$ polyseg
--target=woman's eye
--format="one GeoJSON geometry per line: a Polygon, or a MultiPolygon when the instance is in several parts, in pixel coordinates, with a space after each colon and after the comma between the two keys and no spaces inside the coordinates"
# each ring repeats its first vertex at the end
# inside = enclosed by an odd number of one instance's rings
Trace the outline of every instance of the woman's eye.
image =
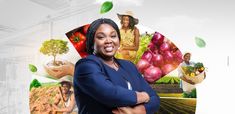
{"type": "Polygon", "coordinates": [[[99,39],[105,38],[102,36],[97,36],[98,40],[99,39]]]}
{"type": "Polygon", "coordinates": [[[116,38],[116,35],[112,35],[114,36],[111,36],[111,38],[116,38]]]}

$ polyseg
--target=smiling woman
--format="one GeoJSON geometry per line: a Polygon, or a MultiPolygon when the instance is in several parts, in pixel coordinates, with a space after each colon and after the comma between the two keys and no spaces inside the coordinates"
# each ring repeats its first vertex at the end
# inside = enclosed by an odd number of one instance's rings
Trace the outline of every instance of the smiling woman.
{"type": "Polygon", "coordinates": [[[160,101],[158,95],[152,89],[144,79],[138,71],[134,64],[129,61],[125,60],[117,59],[114,56],[120,45],[120,32],[118,27],[115,22],[109,19],[101,18],[103,19],[98,19],[92,22],[87,32],[87,39],[86,41],[87,51],[90,55],[85,58],[81,59],[76,63],[75,67],[74,78],[74,82],[75,98],[77,103],[80,102],[79,109],[79,114],[93,113],[100,114],[119,114],[124,113],[124,114],[137,112],[143,114],[152,114],[158,110],[160,101]]]}
{"type": "Polygon", "coordinates": [[[116,52],[117,48],[118,50],[119,44],[120,46],[119,39],[117,33],[113,27],[111,25],[107,24],[102,24],[97,30],[95,35],[94,42],[95,42],[94,49],[94,54],[100,54],[101,56],[105,56],[109,57],[105,59],[112,58],[113,58],[113,56],[116,52]]]}
{"type": "Polygon", "coordinates": [[[139,40],[140,35],[139,30],[136,26],[137,25],[139,21],[138,19],[133,17],[133,13],[131,11],[127,11],[123,14],[117,14],[119,19],[121,20],[121,26],[120,30],[121,38],[121,46],[119,50],[117,55],[121,55],[120,58],[134,62],[136,61],[136,58],[137,52],[139,48],[139,40]]]}

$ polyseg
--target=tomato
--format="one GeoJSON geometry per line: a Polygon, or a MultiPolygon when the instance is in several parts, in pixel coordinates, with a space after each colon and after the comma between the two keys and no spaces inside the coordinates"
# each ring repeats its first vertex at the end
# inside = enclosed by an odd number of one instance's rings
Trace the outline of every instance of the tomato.
{"type": "Polygon", "coordinates": [[[72,34],[69,38],[69,39],[72,43],[76,43],[74,41],[75,36],[72,34]]]}
{"type": "Polygon", "coordinates": [[[86,38],[83,34],[79,32],[78,34],[78,38],[81,40],[85,40],[86,38]]]}
{"type": "MultiPolygon", "coordinates": [[[[86,37],[83,33],[83,32],[87,32],[87,30],[89,26],[89,24],[85,25],[84,24],[83,28],[80,29],[72,33],[70,37],[69,38],[69,39],[77,51],[78,53],[83,52],[87,51],[84,49],[86,49],[86,45],[85,43],[86,37]]],[[[84,55],[85,57],[84,53],[82,56],[84,55]]]]}
{"type": "Polygon", "coordinates": [[[200,73],[204,71],[204,67],[202,67],[199,69],[198,70],[200,73]]]}
{"type": "Polygon", "coordinates": [[[79,41],[79,42],[74,44],[74,46],[78,53],[79,52],[85,51],[86,47],[85,41],[79,41]]]}
{"type": "Polygon", "coordinates": [[[80,32],[75,32],[73,36],[74,37],[71,37],[72,42],[76,42],[75,43],[79,42],[83,40],[83,41],[87,38],[80,32]]]}
{"type": "Polygon", "coordinates": [[[86,35],[88,29],[90,25],[91,24],[86,24],[88,25],[84,25],[83,29],[83,33],[86,35]]]}
{"type": "Polygon", "coordinates": [[[88,54],[87,52],[86,52],[79,52],[79,55],[83,58],[89,55],[88,54]]]}
{"type": "Polygon", "coordinates": [[[74,35],[76,36],[80,36],[78,35],[79,33],[79,32],[75,32],[74,35]]]}

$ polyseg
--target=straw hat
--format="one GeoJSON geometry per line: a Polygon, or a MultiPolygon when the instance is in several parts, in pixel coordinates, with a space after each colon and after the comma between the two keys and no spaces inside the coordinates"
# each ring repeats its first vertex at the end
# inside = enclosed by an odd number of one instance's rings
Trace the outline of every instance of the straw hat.
{"type": "Polygon", "coordinates": [[[122,20],[122,17],[125,16],[129,16],[133,17],[135,24],[135,25],[138,24],[139,20],[133,16],[133,12],[131,11],[126,11],[125,13],[121,14],[117,13],[118,18],[121,20],[122,20]]]}
{"type": "Polygon", "coordinates": [[[190,54],[190,56],[193,55],[189,52],[184,52],[183,57],[188,54],[190,54]]]}
{"type": "Polygon", "coordinates": [[[72,80],[71,80],[67,78],[61,78],[60,80],[60,84],[62,84],[62,85],[66,83],[71,85],[72,86],[73,85],[72,80]]]}

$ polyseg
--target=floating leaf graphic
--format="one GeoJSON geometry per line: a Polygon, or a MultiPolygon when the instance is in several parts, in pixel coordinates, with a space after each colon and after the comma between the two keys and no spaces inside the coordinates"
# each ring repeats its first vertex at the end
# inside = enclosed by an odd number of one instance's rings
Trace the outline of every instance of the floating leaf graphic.
{"type": "Polygon", "coordinates": [[[42,86],[40,82],[36,79],[34,79],[30,84],[30,91],[33,87],[37,88],[41,86],[42,86]]]}
{"type": "Polygon", "coordinates": [[[31,72],[37,72],[37,70],[36,66],[35,66],[31,64],[29,64],[29,68],[31,72]]]}
{"type": "Polygon", "coordinates": [[[113,5],[112,1],[107,1],[103,3],[101,7],[100,13],[102,14],[107,12],[111,10],[113,6],[113,5]]]}
{"type": "Polygon", "coordinates": [[[201,48],[206,46],[206,42],[201,38],[197,37],[195,37],[195,41],[197,46],[201,48]]]}

